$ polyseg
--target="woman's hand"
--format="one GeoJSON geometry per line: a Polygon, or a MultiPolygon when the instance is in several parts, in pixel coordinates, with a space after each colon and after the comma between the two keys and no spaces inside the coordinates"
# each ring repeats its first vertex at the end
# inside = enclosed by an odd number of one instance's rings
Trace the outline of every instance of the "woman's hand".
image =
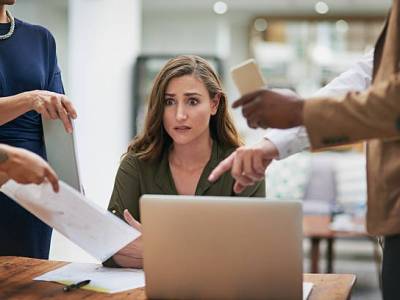
{"type": "Polygon", "coordinates": [[[12,147],[7,145],[0,145],[0,152],[2,159],[0,163],[0,185],[7,181],[10,178],[19,183],[26,184],[32,183],[39,184],[45,181],[49,181],[51,184],[55,192],[59,192],[59,184],[57,175],[51,167],[39,156],[29,151],[19,148],[12,147]]]}
{"type": "Polygon", "coordinates": [[[31,104],[31,108],[42,115],[46,119],[59,119],[62,121],[66,131],[70,134],[72,131],[72,124],[70,118],[75,119],[77,115],[76,111],[70,100],[64,95],[52,92],[40,90],[36,90],[23,93],[29,100],[31,104]]]}
{"type": "MultiPolygon", "coordinates": [[[[137,268],[143,268],[143,240],[141,235],[140,237],[133,241],[116,253],[113,257],[114,261],[121,267],[137,268]]],[[[142,232],[142,225],[137,221],[136,221],[126,208],[124,211],[124,218],[126,222],[138,231],[142,232]]]]}

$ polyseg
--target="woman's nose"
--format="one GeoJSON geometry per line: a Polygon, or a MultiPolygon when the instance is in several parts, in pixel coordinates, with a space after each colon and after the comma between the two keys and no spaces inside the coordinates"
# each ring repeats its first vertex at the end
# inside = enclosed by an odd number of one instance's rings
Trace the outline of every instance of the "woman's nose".
{"type": "Polygon", "coordinates": [[[178,105],[176,113],[176,118],[178,121],[182,121],[187,119],[187,113],[184,107],[182,106],[184,105],[178,105]]]}

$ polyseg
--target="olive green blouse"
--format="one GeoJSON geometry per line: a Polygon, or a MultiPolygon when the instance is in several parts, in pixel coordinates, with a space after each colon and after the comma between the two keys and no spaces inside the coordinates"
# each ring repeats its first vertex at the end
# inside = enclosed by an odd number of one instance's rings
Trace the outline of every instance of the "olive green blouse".
{"type": "MultiPolygon", "coordinates": [[[[144,161],[136,157],[134,153],[129,153],[123,158],[116,176],[114,187],[108,209],[123,220],[123,211],[127,208],[136,220],[140,221],[140,214],[139,203],[140,197],[144,194],[154,194],[177,195],[175,184],[169,167],[168,152],[165,152],[160,161],[144,161]]],[[[265,181],[263,180],[255,185],[247,188],[241,194],[235,194],[233,191],[234,180],[229,172],[224,173],[216,182],[212,183],[207,179],[211,172],[219,163],[233,152],[236,148],[223,146],[218,144],[214,141],[213,143],[211,157],[204,169],[202,173],[196,188],[195,195],[210,196],[230,196],[253,197],[265,197],[265,181]]],[[[106,267],[118,267],[112,257],[103,263],[106,267]]]]}
{"type": "MultiPolygon", "coordinates": [[[[144,161],[138,158],[132,153],[128,153],[123,159],[116,176],[113,192],[110,201],[108,209],[119,217],[123,219],[123,211],[127,208],[136,220],[140,221],[139,199],[144,194],[154,194],[177,195],[177,193],[169,165],[168,154],[166,151],[160,161],[144,161]]],[[[249,187],[239,194],[235,194],[233,191],[234,180],[229,172],[224,173],[216,182],[212,183],[207,179],[211,172],[219,163],[233,152],[235,148],[220,145],[214,141],[213,143],[211,157],[204,169],[202,173],[196,188],[195,195],[210,196],[231,196],[254,197],[265,197],[265,182],[264,180],[253,186],[249,187]]]]}

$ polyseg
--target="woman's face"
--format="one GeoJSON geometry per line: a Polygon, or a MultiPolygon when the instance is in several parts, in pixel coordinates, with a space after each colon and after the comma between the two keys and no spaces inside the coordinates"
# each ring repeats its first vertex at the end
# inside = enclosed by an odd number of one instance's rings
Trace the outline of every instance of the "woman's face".
{"type": "Polygon", "coordinates": [[[164,105],[163,124],[165,129],[175,144],[186,145],[204,136],[209,136],[209,122],[212,115],[216,114],[219,100],[217,95],[214,99],[210,99],[208,91],[202,81],[193,75],[187,75],[171,79],[166,89],[164,97],[164,105]]]}

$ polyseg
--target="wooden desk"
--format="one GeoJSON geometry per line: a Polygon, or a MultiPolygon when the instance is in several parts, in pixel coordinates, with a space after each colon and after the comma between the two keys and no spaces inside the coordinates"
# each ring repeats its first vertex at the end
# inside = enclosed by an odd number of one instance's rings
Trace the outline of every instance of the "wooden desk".
{"type": "Polygon", "coordinates": [[[360,237],[371,238],[366,232],[353,231],[355,232],[348,231],[344,232],[340,231],[334,231],[329,228],[331,220],[330,216],[326,215],[305,215],[303,218],[303,233],[304,237],[310,238],[311,244],[311,264],[310,269],[311,273],[319,273],[319,264],[318,266],[320,255],[320,241],[324,239],[327,241],[326,256],[327,263],[326,272],[329,273],[333,273],[333,266],[334,254],[333,247],[335,238],[356,238],[360,237]]]}
{"type": "MultiPolygon", "coordinates": [[[[16,257],[0,257],[0,299],[17,300],[62,299],[76,300],[81,299],[89,300],[110,299],[129,299],[146,300],[144,288],[136,289],[121,293],[113,294],[95,293],[90,291],[80,290],[75,290],[68,293],[64,293],[60,284],[50,282],[32,281],[33,278],[56,268],[66,264],[65,262],[40,260],[36,259],[16,257]]],[[[347,274],[304,274],[304,281],[311,282],[315,284],[309,299],[312,300],[341,300],[350,299],[351,290],[355,282],[355,275],[347,274]]]]}

